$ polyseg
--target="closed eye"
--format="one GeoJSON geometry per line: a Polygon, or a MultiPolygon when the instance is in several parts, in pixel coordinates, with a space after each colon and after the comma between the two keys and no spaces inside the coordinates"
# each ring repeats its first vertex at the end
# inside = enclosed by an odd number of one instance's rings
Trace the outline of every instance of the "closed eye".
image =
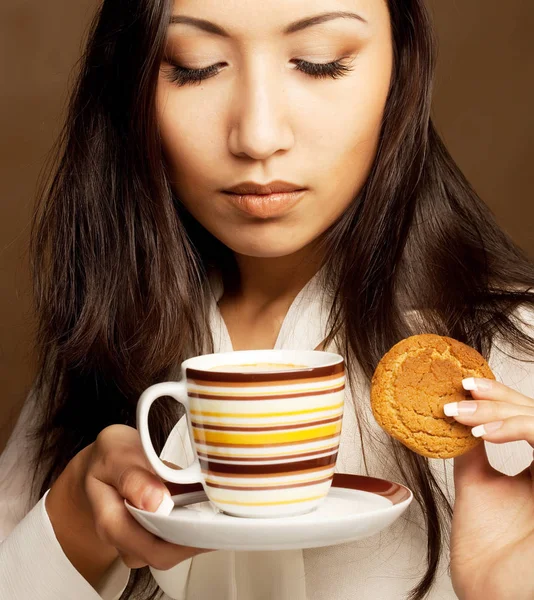
{"type": "MultiPolygon", "coordinates": [[[[298,59],[292,61],[295,65],[295,69],[317,79],[326,79],[324,78],[338,79],[354,69],[353,67],[346,63],[344,58],[326,63],[315,63],[298,59]]],[[[192,69],[183,67],[173,63],[169,63],[170,68],[165,75],[169,81],[179,86],[183,86],[189,84],[199,83],[216,75],[223,69],[226,63],[218,63],[202,69],[192,69]]]]}

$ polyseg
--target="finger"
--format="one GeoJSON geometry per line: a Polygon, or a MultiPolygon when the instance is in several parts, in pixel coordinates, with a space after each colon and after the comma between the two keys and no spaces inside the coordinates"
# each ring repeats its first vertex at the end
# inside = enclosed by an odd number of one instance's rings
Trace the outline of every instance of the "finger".
{"type": "Polygon", "coordinates": [[[128,568],[133,569],[139,569],[148,566],[146,562],[133,555],[119,551],[119,555],[122,561],[128,568]]]}
{"type": "Polygon", "coordinates": [[[207,550],[180,546],[164,541],[143,528],[130,514],[125,507],[123,499],[117,490],[95,479],[88,486],[87,492],[94,511],[94,523],[97,534],[102,540],[116,548],[122,556],[126,557],[125,564],[131,568],[138,568],[148,565],[160,570],[166,570],[183,561],[207,550]]]}
{"type": "Polygon", "coordinates": [[[483,378],[466,378],[462,382],[464,389],[471,392],[474,399],[484,399],[505,402],[525,406],[534,407],[534,399],[530,398],[511,388],[497,381],[483,378]]]}
{"type": "Polygon", "coordinates": [[[127,499],[133,506],[152,512],[163,512],[167,515],[174,506],[168,489],[158,476],[152,471],[142,447],[138,432],[130,427],[120,426],[113,426],[105,429],[99,435],[94,446],[96,457],[93,462],[94,466],[92,473],[94,477],[116,489],[122,498],[127,499]]]}
{"type": "Polygon", "coordinates": [[[480,437],[485,440],[495,443],[503,443],[515,441],[525,440],[534,447],[534,417],[520,415],[509,418],[502,421],[485,423],[477,426],[472,429],[472,434],[476,437],[480,437]]]}
{"type": "Polygon", "coordinates": [[[456,421],[469,426],[474,426],[495,421],[501,421],[516,416],[527,416],[534,417],[534,407],[531,407],[498,401],[478,400],[480,401],[465,401],[446,404],[443,408],[446,416],[453,417],[456,421]]]}
{"type": "Polygon", "coordinates": [[[185,561],[198,555],[212,551],[212,550],[192,548],[179,546],[174,546],[181,549],[177,556],[172,556],[171,552],[163,550],[160,558],[154,557],[147,561],[140,559],[134,555],[130,555],[119,551],[119,554],[125,565],[131,569],[138,569],[147,566],[149,566],[159,571],[166,571],[185,561]]]}
{"type": "Polygon", "coordinates": [[[119,555],[124,564],[131,569],[137,569],[149,566],[160,571],[165,571],[188,559],[200,554],[210,552],[211,550],[188,548],[184,547],[184,554],[185,558],[176,562],[173,561],[166,565],[162,564],[159,567],[154,564],[149,564],[135,556],[125,553],[119,551],[119,555]]]}

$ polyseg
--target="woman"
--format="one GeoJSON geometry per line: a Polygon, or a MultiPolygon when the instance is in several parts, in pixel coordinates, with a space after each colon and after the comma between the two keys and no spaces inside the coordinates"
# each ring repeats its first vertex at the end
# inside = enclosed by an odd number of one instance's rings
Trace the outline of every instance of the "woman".
{"type": "MultiPolygon", "coordinates": [[[[42,196],[32,241],[41,362],[38,379],[2,460],[2,544],[0,548],[0,597],[45,600],[156,597],[145,566],[167,571],[174,590],[184,598],[310,599],[380,598],[533,598],[534,494],[530,464],[534,439],[534,368],[521,360],[533,356],[534,267],[500,230],[448,155],[429,119],[435,46],[422,0],[345,0],[248,2],[241,0],[105,0],[96,18],[73,97],[55,174],[42,196]],[[401,480],[414,490],[416,499],[406,517],[382,535],[360,544],[292,553],[205,553],[159,541],[130,518],[122,500],[155,511],[165,496],[165,486],[147,467],[134,426],[138,395],[152,383],[172,377],[183,358],[215,350],[275,347],[336,348],[348,360],[353,409],[346,412],[338,468],[401,480]],[[399,339],[425,330],[450,335],[482,351],[503,383],[467,382],[477,403],[452,407],[458,418],[492,443],[492,462],[508,475],[492,470],[483,447],[455,460],[452,483],[452,461],[427,461],[388,438],[369,418],[367,383],[380,357],[399,339]],[[447,573],[452,515],[451,574],[447,573]]],[[[152,424],[160,449],[179,417],[172,404],[159,403],[152,424]]],[[[169,454],[177,464],[186,457],[169,454]]]]}

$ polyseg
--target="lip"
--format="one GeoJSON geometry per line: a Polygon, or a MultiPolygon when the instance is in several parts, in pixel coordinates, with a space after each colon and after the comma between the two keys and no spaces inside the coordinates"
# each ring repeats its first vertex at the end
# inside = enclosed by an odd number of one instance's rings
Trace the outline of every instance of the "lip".
{"type": "Polygon", "coordinates": [[[290,192],[282,193],[258,194],[239,194],[224,192],[234,207],[250,216],[258,218],[265,219],[281,216],[298,203],[306,191],[304,188],[290,192]]]}
{"type": "Polygon", "coordinates": [[[263,184],[250,181],[243,182],[227,189],[223,190],[226,193],[231,193],[241,195],[268,195],[284,193],[289,193],[305,189],[304,186],[299,185],[279,180],[263,184]]]}

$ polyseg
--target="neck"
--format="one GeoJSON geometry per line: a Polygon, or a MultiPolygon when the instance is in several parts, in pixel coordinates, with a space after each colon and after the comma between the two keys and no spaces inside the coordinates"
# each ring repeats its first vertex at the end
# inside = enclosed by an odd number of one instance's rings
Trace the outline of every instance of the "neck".
{"type": "Polygon", "coordinates": [[[246,256],[237,254],[235,256],[239,272],[239,277],[235,286],[227,292],[234,298],[254,305],[283,304],[290,304],[310,279],[317,273],[321,266],[321,257],[311,247],[307,247],[294,254],[287,256],[271,258],[246,256]]]}

